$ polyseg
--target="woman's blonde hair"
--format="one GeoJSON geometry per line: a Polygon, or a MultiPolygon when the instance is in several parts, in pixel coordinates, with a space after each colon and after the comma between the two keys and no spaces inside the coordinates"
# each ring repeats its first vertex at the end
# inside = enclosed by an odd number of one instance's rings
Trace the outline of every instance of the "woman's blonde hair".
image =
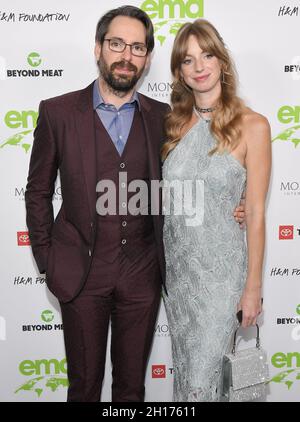
{"type": "Polygon", "coordinates": [[[241,120],[244,103],[236,94],[237,86],[237,78],[234,64],[224,43],[220,35],[214,26],[206,20],[202,19],[198,19],[193,22],[184,24],[178,32],[175,39],[171,57],[171,69],[173,77],[173,82],[171,98],[172,111],[166,116],[165,125],[167,140],[162,149],[162,159],[164,160],[172,149],[173,150],[188,129],[188,124],[192,118],[193,108],[195,104],[195,99],[191,88],[185,84],[180,74],[181,67],[187,53],[189,37],[193,35],[198,41],[200,47],[203,51],[213,55],[219,59],[221,67],[221,95],[217,108],[217,112],[212,114],[211,127],[211,132],[216,137],[217,145],[210,153],[222,152],[226,149],[232,150],[238,145],[240,132],[239,128],[241,120]]]}

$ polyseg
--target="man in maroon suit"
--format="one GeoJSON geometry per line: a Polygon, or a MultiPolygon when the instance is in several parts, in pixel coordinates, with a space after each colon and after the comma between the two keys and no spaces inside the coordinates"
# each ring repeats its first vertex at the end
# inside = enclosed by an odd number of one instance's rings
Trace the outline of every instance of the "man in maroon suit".
{"type": "Polygon", "coordinates": [[[110,11],[97,24],[95,53],[101,77],[85,89],[41,102],[31,158],[26,193],[27,222],[34,256],[40,272],[47,274],[47,285],[60,302],[62,314],[70,386],[68,392],[68,401],[99,401],[104,372],[108,327],[111,318],[111,355],[113,370],[112,401],[142,401],[144,397],[144,379],[160,298],[161,284],[164,277],[164,263],[162,243],[162,222],[160,215],[132,215],[126,212],[127,202],[121,202],[121,211],[113,215],[99,215],[96,211],[97,194],[96,187],[98,180],[112,180],[117,187],[117,194],[128,186],[119,185],[119,172],[126,172],[128,183],[139,178],[149,185],[152,180],[161,180],[160,148],[163,141],[163,118],[169,106],[135,93],[135,85],[149,63],[154,43],[152,22],[144,12],[132,6],[126,6],[110,11]],[[58,169],[60,173],[63,204],[54,222],[52,199],[58,169]]]}
{"type": "Polygon", "coordinates": [[[165,269],[162,239],[162,216],[150,214],[151,200],[148,213],[127,213],[131,192],[113,214],[96,213],[96,204],[104,193],[96,189],[97,181],[110,180],[116,187],[116,197],[126,198],[127,184],[119,181],[119,174],[126,172],[127,182],[140,179],[149,187],[152,180],[161,180],[160,148],[163,141],[163,119],[169,106],[135,92],[135,85],[150,61],[150,54],[154,46],[152,22],[145,13],[136,7],[126,6],[110,11],[101,18],[97,25],[95,51],[100,77],[85,89],[41,102],[31,158],[26,193],[27,222],[33,252],[39,271],[47,274],[47,285],[60,302],[62,314],[69,377],[68,401],[99,401],[104,373],[108,327],[111,319],[111,357],[113,370],[112,401],[144,401],[144,378],[156,321],[165,269]],[[52,198],[58,170],[60,174],[63,203],[54,222],[52,198]]]}

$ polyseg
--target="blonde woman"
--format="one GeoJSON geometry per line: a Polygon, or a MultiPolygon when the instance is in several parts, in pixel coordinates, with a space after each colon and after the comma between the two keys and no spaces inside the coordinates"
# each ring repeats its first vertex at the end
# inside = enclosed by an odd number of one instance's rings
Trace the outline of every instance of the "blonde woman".
{"type": "Polygon", "coordinates": [[[190,195],[180,195],[170,188],[168,196],[170,212],[165,214],[164,236],[167,270],[165,305],[171,330],[174,370],[174,401],[218,401],[222,355],[227,351],[236,322],[236,312],[242,310],[242,327],[254,325],[261,310],[262,269],[265,238],[265,200],[268,188],[271,164],[270,128],[266,118],[247,107],[236,94],[236,79],[233,62],[218,31],[208,21],[200,19],[183,25],[176,36],[171,58],[171,66],[174,82],[171,98],[172,110],[166,120],[167,141],[162,148],[163,168],[163,177],[166,184],[191,181],[195,184],[202,185],[202,189],[193,189],[193,201],[198,204],[198,224],[189,224],[187,212],[193,206],[185,204],[190,195]],[[244,234],[235,222],[231,212],[239,202],[244,190],[246,198],[245,208],[247,232],[246,243],[244,234]],[[184,202],[181,214],[172,212],[180,202],[184,202]]]}

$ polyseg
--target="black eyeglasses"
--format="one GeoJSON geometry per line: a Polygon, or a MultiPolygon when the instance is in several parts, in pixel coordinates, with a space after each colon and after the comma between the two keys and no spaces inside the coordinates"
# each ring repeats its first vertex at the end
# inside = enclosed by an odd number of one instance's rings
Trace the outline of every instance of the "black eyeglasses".
{"type": "Polygon", "coordinates": [[[104,41],[108,41],[109,45],[109,49],[112,51],[121,53],[125,50],[126,46],[130,46],[131,53],[135,56],[141,57],[145,57],[147,54],[147,46],[144,44],[140,43],[136,43],[130,44],[126,43],[122,40],[117,38],[113,38],[109,39],[104,39],[104,41]]]}

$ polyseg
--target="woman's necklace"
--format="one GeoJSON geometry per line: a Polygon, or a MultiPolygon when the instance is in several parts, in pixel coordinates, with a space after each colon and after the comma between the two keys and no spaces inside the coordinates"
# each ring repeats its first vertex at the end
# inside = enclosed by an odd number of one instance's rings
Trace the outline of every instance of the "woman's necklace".
{"type": "Polygon", "coordinates": [[[208,123],[212,120],[210,119],[204,118],[201,114],[201,113],[198,107],[196,106],[194,106],[194,111],[197,116],[201,119],[205,121],[207,123],[208,123]]]}
{"type": "Polygon", "coordinates": [[[203,108],[200,107],[195,104],[194,106],[196,110],[200,113],[207,113],[215,111],[217,107],[213,107],[203,108]]]}

